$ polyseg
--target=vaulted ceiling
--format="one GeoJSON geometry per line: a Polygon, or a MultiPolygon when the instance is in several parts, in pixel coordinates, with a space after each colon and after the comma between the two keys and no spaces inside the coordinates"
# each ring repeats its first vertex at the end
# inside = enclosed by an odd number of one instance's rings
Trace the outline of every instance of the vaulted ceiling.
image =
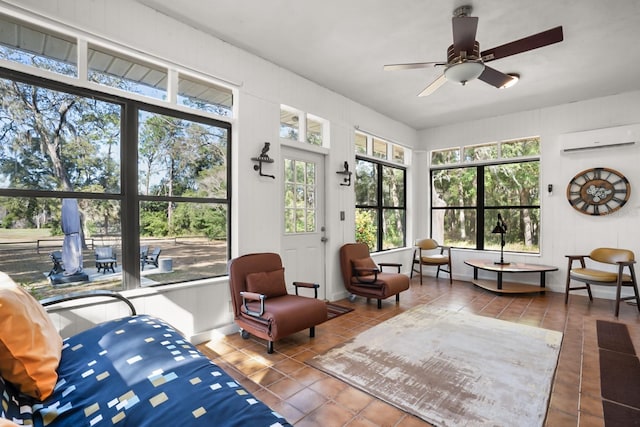
{"type": "Polygon", "coordinates": [[[148,6],[261,57],[414,128],[419,129],[494,116],[640,89],[640,0],[508,0],[437,0],[332,0],[312,1],[290,0],[137,0],[148,6]],[[442,68],[384,71],[383,64],[409,62],[446,61],[446,51],[452,40],[452,15],[455,8],[468,4],[474,7],[471,15],[479,18],[476,40],[483,51],[557,26],[563,26],[564,42],[493,61],[489,65],[505,73],[517,73],[522,77],[517,85],[508,89],[497,89],[479,80],[472,80],[464,86],[448,82],[431,95],[423,97],[416,96],[442,73],[442,68]]]}

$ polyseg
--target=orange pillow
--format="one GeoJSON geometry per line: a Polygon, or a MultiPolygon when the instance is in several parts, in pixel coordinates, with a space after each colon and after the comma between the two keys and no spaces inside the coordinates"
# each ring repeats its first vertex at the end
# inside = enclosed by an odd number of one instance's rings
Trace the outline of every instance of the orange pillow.
{"type": "Polygon", "coordinates": [[[365,258],[352,260],[353,267],[356,275],[359,276],[365,276],[373,274],[372,269],[378,269],[376,264],[370,256],[365,258]],[[358,271],[358,269],[367,269],[367,271],[358,271]]]}
{"type": "Polygon", "coordinates": [[[287,294],[287,292],[284,275],[284,268],[268,272],[249,273],[246,277],[247,291],[263,294],[268,298],[282,296],[287,294]]]}
{"type": "Polygon", "coordinates": [[[0,272],[0,375],[7,381],[12,383],[23,393],[42,401],[51,395],[58,377],[56,372],[61,358],[62,340],[44,308],[32,296],[11,280],[9,276],[4,273],[0,272]]]}

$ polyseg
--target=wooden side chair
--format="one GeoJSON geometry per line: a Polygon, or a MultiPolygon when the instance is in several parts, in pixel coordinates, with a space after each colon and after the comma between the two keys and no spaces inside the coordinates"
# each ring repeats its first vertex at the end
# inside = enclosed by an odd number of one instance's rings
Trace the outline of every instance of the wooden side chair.
{"type": "Polygon", "coordinates": [[[566,255],[568,262],[565,296],[565,303],[567,305],[570,291],[581,290],[586,290],[591,302],[593,298],[590,285],[616,287],[616,299],[615,316],[618,318],[620,301],[629,300],[634,300],[640,312],[640,299],[634,267],[635,261],[634,254],[631,250],[610,248],[596,248],[588,255],[566,255]],[[634,296],[621,297],[621,290],[623,286],[632,287],[634,296]],[[599,263],[604,268],[604,264],[616,266],[616,272],[597,268],[599,263]],[[571,286],[571,280],[584,283],[580,286],[571,286]],[[591,260],[594,268],[588,267],[586,260],[591,260]],[[574,267],[574,261],[579,261],[579,267],[574,267]]]}
{"type": "Polygon", "coordinates": [[[423,266],[437,266],[436,276],[438,279],[441,270],[449,274],[449,280],[452,285],[452,271],[450,247],[439,245],[435,239],[426,239],[421,239],[416,241],[413,256],[413,263],[410,278],[412,278],[414,272],[419,273],[420,277],[420,283],[422,286],[423,280],[423,266]]]}

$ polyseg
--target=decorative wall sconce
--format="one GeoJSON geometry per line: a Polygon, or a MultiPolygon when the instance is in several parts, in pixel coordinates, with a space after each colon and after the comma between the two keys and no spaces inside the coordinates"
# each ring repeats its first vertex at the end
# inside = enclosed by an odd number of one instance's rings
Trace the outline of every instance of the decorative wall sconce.
{"type": "Polygon", "coordinates": [[[352,173],[349,169],[349,165],[347,161],[345,161],[344,164],[344,170],[335,172],[338,174],[343,175],[344,175],[343,182],[339,184],[342,186],[350,186],[351,184],[351,179],[352,173]]]}
{"type": "Polygon", "coordinates": [[[263,163],[272,163],[275,161],[269,157],[267,153],[270,147],[270,142],[265,142],[261,152],[259,156],[250,159],[259,163],[253,166],[255,171],[259,171],[259,176],[269,177],[275,179],[275,175],[264,174],[262,171],[262,167],[263,163]]]}

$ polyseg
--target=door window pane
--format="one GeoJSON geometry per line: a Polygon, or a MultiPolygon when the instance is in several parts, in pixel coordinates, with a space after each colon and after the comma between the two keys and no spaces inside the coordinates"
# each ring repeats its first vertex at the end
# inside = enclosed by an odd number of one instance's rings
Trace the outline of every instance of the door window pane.
{"type": "Polygon", "coordinates": [[[316,196],[316,184],[317,180],[315,163],[291,159],[284,159],[284,229],[286,234],[295,233],[316,232],[317,215],[316,196]]]}

